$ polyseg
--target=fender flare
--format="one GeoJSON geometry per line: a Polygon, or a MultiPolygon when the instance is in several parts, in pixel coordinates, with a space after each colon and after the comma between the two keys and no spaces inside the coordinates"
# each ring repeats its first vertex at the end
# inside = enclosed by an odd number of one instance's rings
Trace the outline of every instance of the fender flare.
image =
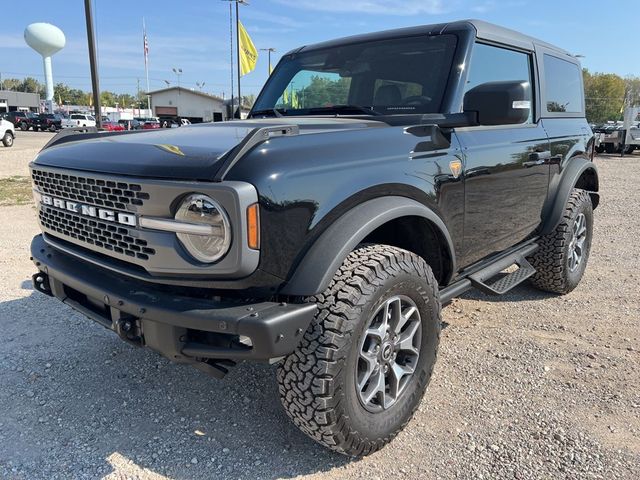
{"type": "Polygon", "coordinates": [[[452,263],[451,271],[455,273],[455,252],[452,240],[444,222],[435,212],[424,205],[409,198],[397,196],[387,196],[369,200],[356,206],[341,216],[316,239],[297,266],[280,293],[284,295],[307,296],[317,294],[325,290],[338,269],[350,252],[372,232],[379,227],[388,222],[401,217],[414,216],[425,218],[433,223],[445,239],[452,263]]]}
{"type": "MultiPolygon", "coordinates": [[[[556,189],[556,194],[547,211],[545,216],[545,220],[539,234],[544,235],[553,231],[560,222],[567,203],[573,189],[584,172],[590,169],[594,171],[597,184],[598,182],[598,169],[594,163],[584,157],[573,157],[569,162],[568,166],[564,170],[558,182],[556,189]]],[[[597,206],[599,195],[597,191],[587,190],[594,201],[594,208],[597,206]]]]}

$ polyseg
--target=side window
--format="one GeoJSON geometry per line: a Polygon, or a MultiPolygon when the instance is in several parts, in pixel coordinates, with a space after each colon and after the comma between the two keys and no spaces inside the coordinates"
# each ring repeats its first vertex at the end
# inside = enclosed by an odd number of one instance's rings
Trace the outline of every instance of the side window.
{"type": "Polygon", "coordinates": [[[546,96],[546,107],[548,112],[582,113],[583,108],[583,104],[582,100],[583,96],[581,78],[581,72],[576,64],[561,59],[544,53],[544,69],[546,96]]]}
{"type": "MultiPolygon", "coordinates": [[[[533,84],[532,79],[531,56],[530,54],[484,44],[478,43],[474,47],[468,71],[467,80],[465,87],[465,93],[469,90],[481,84],[489,82],[506,81],[527,81],[532,87],[529,91],[529,99],[533,108],[534,104],[532,97],[533,84]]],[[[531,108],[528,120],[524,123],[532,123],[533,119],[533,109],[531,108]]]]}
{"type": "Polygon", "coordinates": [[[70,118],[73,119],[80,119],[81,117],[81,116],[76,114],[72,114],[70,118]]]}

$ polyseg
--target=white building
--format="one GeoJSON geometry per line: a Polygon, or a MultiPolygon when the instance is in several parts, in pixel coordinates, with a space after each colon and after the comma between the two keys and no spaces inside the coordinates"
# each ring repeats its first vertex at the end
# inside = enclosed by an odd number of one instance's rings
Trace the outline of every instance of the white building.
{"type": "Polygon", "coordinates": [[[218,97],[201,92],[180,87],[170,87],[164,89],[153,91],[148,93],[151,98],[151,105],[154,116],[159,117],[185,118],[194,123],[226,120],[226,110],[223,99],[218,97]]]}
{"type": "Polygon", "coordinates": [[[40,103],[40,98],[38,94],[4,90],[0,90],[0,113],[12,111],[30,111],[35,112],[39,111],[40,103]]]}

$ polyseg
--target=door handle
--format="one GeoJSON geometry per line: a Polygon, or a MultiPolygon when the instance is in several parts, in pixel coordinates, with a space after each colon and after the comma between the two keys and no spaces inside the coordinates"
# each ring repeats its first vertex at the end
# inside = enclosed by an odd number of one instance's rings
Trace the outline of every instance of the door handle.
{"type": "Polygon", "coordinates": [[[559,155],[551,156],[551,151],[543,151],[539,152],[533,152],[529,154],[528,161],[523,162],[523,167],[528,168],[545,164],[551,164],[560,163],[563,155],[559,155]]]}

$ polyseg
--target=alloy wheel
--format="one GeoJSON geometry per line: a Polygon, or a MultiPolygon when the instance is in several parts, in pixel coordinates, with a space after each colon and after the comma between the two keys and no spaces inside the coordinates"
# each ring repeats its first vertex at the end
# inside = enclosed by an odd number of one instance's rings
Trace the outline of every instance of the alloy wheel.
{"type": "Polygon", "coordinates": [[[570,242],[568,256],[569,270],[572,272],[576,270],[581,264],[585,254],[585,244],[587,237],[587,231],[586,218],[584,214],[580,213],[575,220],[572,229],[572,238],[570,242]]]}
{"type": "Polygon", "coordinates": [[[374,413],[386,410],[396,403],[405,390],[414,374],[420,353],[422,326],[421,318],[415,302],[407,296],[395,296],[386,300],[376,311],[370,320],[359,345],[359,356],[356,371],[356,387],[360,402],[366,410],[374,413]]]}

